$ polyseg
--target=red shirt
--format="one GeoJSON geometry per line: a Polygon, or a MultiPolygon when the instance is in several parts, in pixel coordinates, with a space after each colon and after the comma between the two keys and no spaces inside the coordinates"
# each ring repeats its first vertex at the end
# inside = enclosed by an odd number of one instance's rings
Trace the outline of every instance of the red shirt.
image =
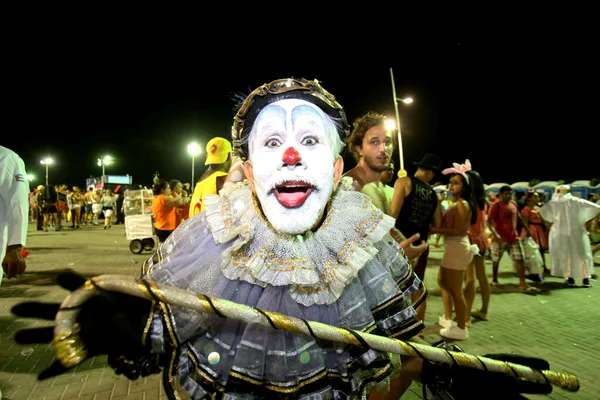
{"type": "Polygon", "coordinates": [[[516,203],[512,200],[507,203],[500,201],[495,202],[491,207],[488,213],[488,219],[492,221],[495,229],[501,238],[502,242],[511,243],[518,240],[517,229],[517,224],[518,208],[516,203]]]}
{"type": "Polygon", "coordinates": [[[190,219],[189,218],[190,203],[188,202],[187,204],[183,206],[181,213],[181,218],[184,220],[190,219]]]}

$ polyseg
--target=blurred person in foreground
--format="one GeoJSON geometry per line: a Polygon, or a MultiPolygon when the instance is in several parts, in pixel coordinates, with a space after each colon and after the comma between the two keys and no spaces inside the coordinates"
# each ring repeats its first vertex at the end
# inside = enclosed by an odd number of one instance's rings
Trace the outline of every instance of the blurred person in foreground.
{"type": "Polygon", "coordinates": [[[24,163],[20,156],[10,149],[0,146],[0,260],[2,260],[2,270],[0,270],[0,287],[4,273],[9,279],[15,278],[26,270],[26,263],[21,250],[26,243],[27,236],[29,207],[28,200],[29,186],[24,163]]]}

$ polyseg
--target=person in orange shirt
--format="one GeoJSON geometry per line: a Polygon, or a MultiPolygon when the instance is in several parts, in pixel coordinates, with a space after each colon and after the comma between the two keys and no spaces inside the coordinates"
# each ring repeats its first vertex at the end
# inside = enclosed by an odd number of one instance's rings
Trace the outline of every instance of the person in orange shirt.
{"type": "Polygon", "coordinates": [[[155,231],[160,243],[164,242],[177,226],[177,209],[182,207],[188,202],[187,198],[179,197],[171,197],[171,189],[169,184],[166,180],[160,179],[153,185],[153,191],[154,197],[152,205],[152,209],[155,220],[154,227],[155,231]]]}

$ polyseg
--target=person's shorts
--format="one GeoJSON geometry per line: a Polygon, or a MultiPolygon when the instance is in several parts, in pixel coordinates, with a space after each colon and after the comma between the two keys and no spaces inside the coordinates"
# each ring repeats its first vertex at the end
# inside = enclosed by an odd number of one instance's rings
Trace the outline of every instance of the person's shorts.
{"type": "Polygon", "coordinates": [[[55,205],[53,204],[49,204],[51,205],[46,205],[42,206],[42,213],[45,214],[55,214],[57,213],[57,209],[55,205]]]}
{"type": "Polygon", "coordinates": [[[111,207],[103,207],[102,210],[105,216],[108,217],[112,216],[114,212],[113,208],[111,207]]]}
{"type": "Polygon", "coordinates": [[[460,270],[464,271],[471,262],[473,258],[472,244],[469,241],[468,236],[459,237],[445,236],[444,252],[441,264],[441,267],[449,269],[460,270]]]}
{"type": "Polygon", "coordinates": [[[519,239],[511,243],[493,241],[490,246],[490,252],[491,258],[493,262],[499,262],[504,252],[508,251],[510,257],[512,261],[524,261],[524,253],[522,245],[519,239]]]}
{"type": "Polygon", "coordinates": [[[168,237],[173,231],[174,230],[162,230],[155,227],[154,226],[154,230],[156,235],[159,239],[160,244],[161,243],[164,243],[168,237]]]}

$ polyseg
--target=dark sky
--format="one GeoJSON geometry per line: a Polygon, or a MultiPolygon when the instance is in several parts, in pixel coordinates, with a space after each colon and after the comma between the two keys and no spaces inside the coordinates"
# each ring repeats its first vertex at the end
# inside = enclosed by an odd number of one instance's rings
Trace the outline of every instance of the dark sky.
{"type": "MultiPolygon", "coordinates": [[[[44,183],[44,169],[38,160],[49,155],[57,161],[50,169],[50,181],[83,186],[86,177],[101,175],[95,160],[108,153],[116,159],[107,169],[108,174],[131,174],[135,183],[149,185],[156,170],[165,179],[191,180],[191,160],[185,148],[192,139],[204,146],[212,136],[230,137],[234,103],[231,93],[248,93],[260,84],[288,76],[319,79],[345,108],[349,122],[369,109],[394,116],[390,71],[393,67],[398,97],[413,96],[412,106],[400,105],[405,164],[410,174],[414,171],[413,164],[427,152],[437,153],[447,165],[469,158],[487,183],[531,180],[588,179],[598,176],[598,124],[591,119],[598,114],[598,46],[581,27],[582,22],[539,13],[532,16],[506,19],[456,19],[428,30],[413,23],[413,31],[372,25],[367,35],[351,27],[334,32],[319,31],[307,36],[278,32],[246,37],[243,31],[230,39],[201,35],[163,36],[156,34],[81,34],[68,30],[50,30],[12,46],[5,95],[7,117],[0,143],[20,153],[29,171],[37,177],[33,184],[44,183]]],[[[196,157],[196,178],[204,171],[204,156],[196,157]]]]}

